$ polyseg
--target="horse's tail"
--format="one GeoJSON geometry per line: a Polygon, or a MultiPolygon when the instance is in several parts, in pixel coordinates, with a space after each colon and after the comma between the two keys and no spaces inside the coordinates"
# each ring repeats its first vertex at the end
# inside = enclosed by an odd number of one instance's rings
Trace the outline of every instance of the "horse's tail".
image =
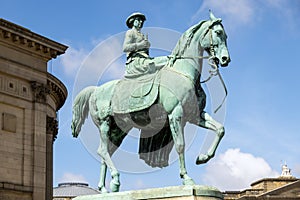
{"type": "Polygon", "coordinates": [[[84,123],[86,118],[87,118],[89,110],[89,101],[91,94],[95,91],[96,87],[97,86],[91,86],[82,90],[76,97],[73,103],[73,107],[72,114],[73,114],[72,118],[72,122],[71,126],[72,132],[73,137],[78,137],[80,131],[82,126],[84,123]]]}

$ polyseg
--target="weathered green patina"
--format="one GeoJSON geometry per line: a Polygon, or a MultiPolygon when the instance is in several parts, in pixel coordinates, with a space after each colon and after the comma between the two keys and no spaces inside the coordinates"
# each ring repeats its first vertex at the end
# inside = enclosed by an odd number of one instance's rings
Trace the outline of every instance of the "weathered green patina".
{"type": "Polygon", "coordinates": [[[126,67],[125,78],[138,78],[147,74],[152,74],[157,72],[161,68],[167,64],[168,60],[168,56],[163,56],[152,58],[149,55],[150,42],[148,40],[148,36],[143,34],[141,31],[144,22],[147,18],[141,13],[137,12],[132,14],[127,18],[126,23],[129,29],[126,33],[123,46],[123,51],[126,53],[127,57],[126,67]]]}
{"type": "MultiPolygon", "coordinates": [[[[227,66],[230,60],[226,42],[227,37],[220,19],[210,13],[210,20],[202,21],[188,29],[181,37],[168,59],[167,64],[160,70],[149,73],[145,71],[137,76],[130,76],[122,80],[115,80],[98,87],[94,86],[82,90],[76,97],[73,105],[72,136],[77,137],[89,112],[100,133],[100,144],[98,152],[102,159],[100,180],[98,186],[102,193],[107,192],[105,185],[106,170],[108,166],[112,176],[110,187],[113,192],[118,191],[120,186],[119,173],[111,159],[112,154],[116,151],[129,131],[134,127],[141,129],[141,135],[139,152],[141,158],[149,165],[153,167],[164,167],[168,165],[169,154],[174,144],[179,157],[180,173],[184,185],[193,185],[194,181],[188,175],[185,164],[184,153],[184,126],[188,122],[214,131],[217,136],[206,154],[199,155],[196,160],[197,164],[205,163],[213,157],[221,139],[225,133],[223,125],[214,120],[209,114],[204,111],[206,99],[205,94],[200,84],[200,80],[202,68],[203,52],[207,51],[209,55],[209,62],[218,73],[218,65],[227,66]]],[[[131,57],[132,62],[141,58],[131,57]]],[[[134,23],[135,20],[126,24],[134,23]]],[[[138,64],[133,66],[137,68],[138,64]]]]}

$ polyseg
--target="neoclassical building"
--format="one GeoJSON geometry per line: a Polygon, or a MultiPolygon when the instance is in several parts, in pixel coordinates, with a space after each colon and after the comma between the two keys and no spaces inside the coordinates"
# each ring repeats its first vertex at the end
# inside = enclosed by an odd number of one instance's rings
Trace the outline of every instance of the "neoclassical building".
{"type": "Polygon", "coordinates": [[[47,62],[66,52],[67,46],[63,45],[6,20],[0,18],[0,199],[7,200],[21,199],[24,200],[48,200],[52,199],[53,187],[53,143],[58,132],[57,112],[63,105],[67,96],[67,90],[63,83],[51,74],[47,72],[47,62]]]}
{"type": "Polygon", "coordinates": [[[291,171],[286,164],[282,166],[282,171],[281,175],[277,178],[264,178],[254,182],[251,184],[251,188],[240,191],[228,191],[224,192],[224,200],[266,200],[264,199],[271,200],[293,200],[300,199],[300,179],[292,176],[291,171]]]}

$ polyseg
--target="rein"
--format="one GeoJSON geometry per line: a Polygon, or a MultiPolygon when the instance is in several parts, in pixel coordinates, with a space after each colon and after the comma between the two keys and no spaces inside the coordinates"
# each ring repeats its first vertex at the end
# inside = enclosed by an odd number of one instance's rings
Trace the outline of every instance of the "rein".
{"type": "Polygon", "coordinates": [[[210,60],[208,61],[212,60],[212,62],[208,62],[208,63],[213,69],[214,70],[209,70],[210,76],[205,81],[199,82],[202,83],[208,81],[214,76],[218,76],[223,87],[225,94],[221,103],[215,110],[214,113],[217,113],[218,111],[223,105],[225,101],[228,94],[228,92],[224,81],[219,71],[219,67],[218,66],[213,59],[214,58],[213,56],[207,60],[210,60]]]}
{"type": "Polygon", "coordinates": [[[211,57],[208,61],[212,61],[207,63],[214,69],[209,71],[210,73],[210,77],[206,80],[208,80],[213,76],[219,75],[218,76],[224,89],[225,95],[220,105],[215,109],[214,113],[216,113],[223,105],[225,101],[228,94],[228,92],[224,81],[219,71],[219,68],[217,64],[214,60],[215,56],[214,46],[213,43],[212,30],[211,28],[209,29],[210,35],[210,52],[212,56],[211,57]]]}

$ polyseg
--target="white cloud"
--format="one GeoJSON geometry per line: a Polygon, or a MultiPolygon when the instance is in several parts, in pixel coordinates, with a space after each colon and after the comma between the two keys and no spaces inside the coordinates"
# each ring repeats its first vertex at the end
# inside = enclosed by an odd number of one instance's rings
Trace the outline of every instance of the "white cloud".
{"type": "Polygon", "coordinates": [[[64,55],[61,58],[61,63],[67,76],[72,77],[78,76],[75,78],[83,78],[89,82],[96,84],[101,77],[104,73],[112,79],[114,78],[118,78],[123,75],[124,71],[125,62],[126,61],[122,62],[118,59],[122,56],[125,55],[122,50],[122,46],[124,35],[124,33],[120,33],[109,37],[108,35],[106,39],[101,38],[99,39],[93,39],[85,46],[93,46],[92,50],[86,47],[76,48],[71,45],[64,55]],[[122,67],[122,70],[119,69],[122,67]]]}
{"type": "Polygon", "coordinates": [[[254,24],[262,20],[267,15],[276,13],[278,19],[273,21],[279,20],[281,24],[285,26],[292,31],[298,30],[299,24],[299,7],[300,3],[296,1],[293,2],[284,0],[261,0],[257,1],[249,0],[225,0],[227,1],[217,0],[213,1],[209,0],[204,0],[201,6],[195,14],[191,18],[192,23],[199,21],[202,13],[208,13],[208,10],[211,9],[217,17],[222,16],[226,22],[228,29],[236,29],[243,25],[248,25],[254,24]]]}
{"type": "Polygon", "coordinates": [[[239,190],[249,188],[251,183],[262,178],[276,177],[279,176],[279,173],[271,169],[269,165],[264,159],[260,157],[256,157],[252,154],[246,153],[241,152],[240,149],[228,149],[225,153],[220,155],[209,163],[206,168],[206,173],[204,176],[204,180],[208,185],[212,185],[222,190],[239,190]]]}
{"type": "Polygon", "coordinates": [[[88,52],[87,50],[83,48],[79,49],[76,49],[71,46],[72,47],[69,47],[65,54],[61,57],[61,61],[65,72],[68,76],[74,76],[79,68],[81,64],[88,54],[88,52]]]}
{"type": "MultiPolygon", "coordinates": [[[[126,56],[122,50],[122,46],[124,37],[124,33],[119,33],[108,38],[98,43],[93,50],[88,53],[79,67],[77,71],[75,80],[73,88],[74,88],[73,92],[76,94],[85,87],[92,85],[97,85],[100,81],[106,82],[113,79],[117,79],[123,76],[125,69],[125,60],[121,61],[123,57],[121,56],[126,56]]],[[[97,40],[94,40],[93,43],[97,40]]]]}
{"type": "Polygon", "coordinates": [[[288,30],[293,32],[299,30],[299,18],[300,4],[298,1],[290,2],[292,1],[280,0],[267,0],[263,2],[267,4],[266,5],[277,13],[277,16],[282,24],[288,28],[288,30]]]}
{"type": "Polygon", "coordinates": [[[71,182],[82,182],[87,183],[86,179],[83,175],[79,174],[75,174],[67,172],[65,173],[64,173],[62,177],[59,180],[60,183],[71,182]]]}
{"type": "Polygon", "coordinates": [[[234,0],[226,0],[226,2],[218,0],[217,1],[205,0],[203,2],[203,3],[196,13],[192,18],[193,22],[197,21],[199,17],[202,12],[207,12],[210,8],[216,15],[217,18],[219,14],[220,15],[225,16],[228,22],[227,23],[232,25],[235,24],[235,25],[240,24],[248,24],[253,19],[255,12],[255,5],[252,0],[238,0],[240,1],[234,0]]]}

